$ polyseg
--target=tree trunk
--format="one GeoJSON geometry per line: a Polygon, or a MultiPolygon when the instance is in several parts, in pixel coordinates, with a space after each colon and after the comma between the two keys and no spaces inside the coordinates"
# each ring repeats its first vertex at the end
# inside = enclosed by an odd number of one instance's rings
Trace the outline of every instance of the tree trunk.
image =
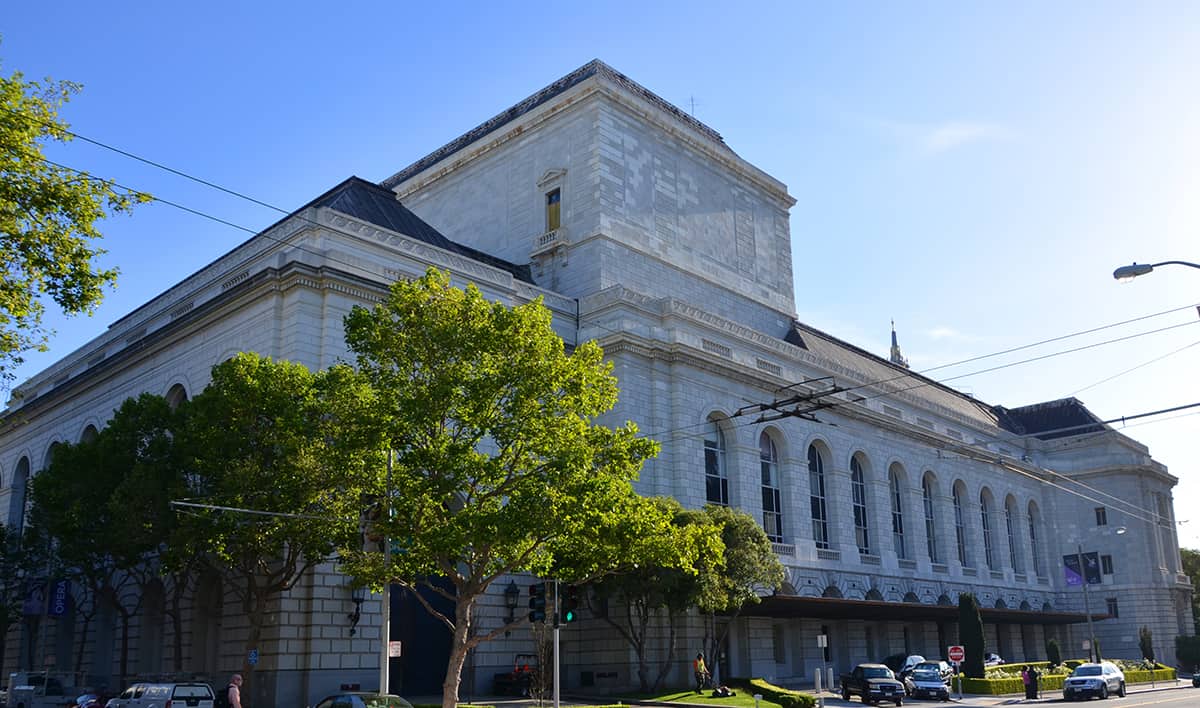
{"type": "Polygon", "coordinates": [[[457,704],[462,671],[469,649],[468,642],[471,630],[471,613],[477,596],[460,594],[457,599],[455,614],[455,623],[452,638],[451,651],[443,687],[442,704],[443,708],[455,708],[457,704]]]}
{"type": "Polygon", "coordinates": [[[677,644],[677,622],[678,614],[673,612],[668,611],[668,628],[669,632],[667,648],[652,690],[656,692],[661,688],[663,682],[670,670],[677,644]]]}
{"type": "Polygon", "coordinates": [[[245,703],[245,697],[254,695],[253,673],[257,662],[251,663],[250,658],[251,651],[258,649],[262,634],[263,621],[265,617],[267,601],[267,595],[257,590],[253,592],[253,606],[247,618],[249,623],[248,631],[243,658],[242,673],[244,681],[243,688],[243,702],[245,703]]]}

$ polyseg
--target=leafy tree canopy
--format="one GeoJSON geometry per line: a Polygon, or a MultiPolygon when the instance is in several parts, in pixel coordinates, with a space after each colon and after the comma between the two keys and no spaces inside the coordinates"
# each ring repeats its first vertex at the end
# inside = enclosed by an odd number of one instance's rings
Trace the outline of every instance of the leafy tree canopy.
{"type": "MultiPolygon", "coordinates": [[[[644,461],[658,452],[657,443],[638,437],[633,423],[612,429],[594,422],[617,401],[617,384],[596,343],[582,343],[569,353],[551,326],[551,313],[538,301],[514,307],[488,301],[475,286],[453,287],[447,274],[432,269],[419,279],[394,284],[386,300],[372,309],[356,308],[346,318],[346,341],[379,399],[375,418],[395,456],[389,483],[381,470],[375,491],[395,501],[379,522],[381,532],[399,546],[387,568],[378,553],[347,553],[347,571],[376,588],[388,580],[411,588],[439,575],[454,584],[455,618],[438,615],[453,631],[451,655],[443,688],[443,704],[454,706],[465,652],[503,630],[484,635],[471,632],[472,610],[492,582],[516,570],[576,581],[647,561],[642,552],[665,564],[673,544],[627,545],[635,537],[671,536],[672,516],[652,501],[637,496],[631,487],[644,461]]],[[[674,565],[689,568],[697,552],[685,547],[674,565]]]]}
{"type": "Polygon", "coordinates": [[[96,223],[110,212],[127,212],[135,203],[149,201],[149,195],[121,190],[112,183],[48,162],[42,152],[46,141],[68,142],[72,137],[57,112],[81,87],[68,81],[26,81],[20,71],[7,77],[0,75],[0,265],[5,271],[0,287],[0,378],[12,378],[12,368],[21,363],[21,352],[45,349],[49,334],[42,326],[45,296],[68,314],[91,313],[103,298],[103,287],[114,285],[118,271],[98,267],[95,260],[105,252],[93,244],[102,236],[96,223]]]}

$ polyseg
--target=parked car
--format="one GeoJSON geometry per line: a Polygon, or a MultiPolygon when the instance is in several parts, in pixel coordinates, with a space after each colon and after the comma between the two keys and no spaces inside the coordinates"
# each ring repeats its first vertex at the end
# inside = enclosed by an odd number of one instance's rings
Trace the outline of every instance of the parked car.
{"type": "Polygon", "coordinates": [[[950,690],[942,674],[938,670],[927,668],[916,668],[905,681],[911,696],[917,698],[928,698],[945,701],[950,699],[950,690]]]}
{"type": "Polygon", "coordinates": [[[161,683],[147,682],[133,684],[118,696],[108,701],[106,708],[167,708],[167,706],[187,706],[187,708],[214,708],[214,692],[209,684],[197,682],[167,682],[161,683]]]}
{"type": "Polygon", "coordinates": [[[901,706],[905,695],[904,685],[897,679],[891,669],[883,664],[858,664],[851,673],[841,675],[841,692],[844,700],[849,701],[852,695],[859,695],[864,704],[877,704],[882,701],[892,702],[897,706],[901,706]]]}
{"type": "Polygon", "coordinates": [[[948,662],[940,660],[935,661],[931,660],[926,660],[916,665],[913,669],[914,672],[919,671],[934,671],[938,673],[944,681],[951,678],[955,672],[953,668],[948,662]]]}
{"type": "Polygon", "coordinates": [[[316,704],[315,708],[414,708],[408,701],[395,695],[355,691],[344,691],[326,697],[316,704]]]}
{"type": "Polygon", "coordinates": [[[1110,662],[1080,664],[1064,682],[1063,689],[1064,700],[1072,700],[1094,696],[1104,699],[1113,693],[1124,698],[1126,694],[1125,678],[1121,669],[1110,662]]]}

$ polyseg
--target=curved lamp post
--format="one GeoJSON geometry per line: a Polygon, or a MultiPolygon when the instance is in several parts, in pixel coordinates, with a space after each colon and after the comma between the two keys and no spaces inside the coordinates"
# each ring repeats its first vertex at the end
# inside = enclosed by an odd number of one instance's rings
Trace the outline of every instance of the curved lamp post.
{"type": "MultiPolygon", "coordinates": [[[[1084,603],[1084,608],[1087,621],[1089,640],[1089,659],[1094,662],[1098,660],[1095,647],[1096,638],[1090,609],[1089,584],[1084,563],[1084,555],[1082,543],[1077,543],[1076,558],[1081,575],[1084,603]]],[[[1103,532],[1099,535],[1124,535],[1127,531],[1127,527],[1119,526],[1111,530],[1103,532]]]]}
{"type": "Polygon", "coordinates": [[[1136,277],[1150,273],[1156,267],[1170,264],[1179,265],[1200,269],[1200,264],[1190,262],[1173,260],[1150,264],[1140,264],[1134,263],[1130,265],[1117,268],[1113,273],[1113,277],[1119,281],[1126,282],[1136,277]]]}

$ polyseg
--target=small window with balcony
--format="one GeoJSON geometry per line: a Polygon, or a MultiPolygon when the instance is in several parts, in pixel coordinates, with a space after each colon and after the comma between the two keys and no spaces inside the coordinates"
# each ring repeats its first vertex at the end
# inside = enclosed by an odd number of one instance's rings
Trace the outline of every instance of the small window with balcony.
{"type": "Polygon", "coordinates": [[[1113,563],[1113,559],[1111,555],[1101,555],[1100,559],[1101,565],[1101,571],[1103,575],[1114,575],[1113,563]]]}
{"type": "Polygon", "coordinates": [[[1117,598],[1107,598],[1106,601],[1108,615],[1113,618],[1119,618],[1119,611],[1117,598]]]}
{"type": "Polygon", "coordinates": [[[561,190],[557,188],[546,194],[546,232],[554,231],[560,228],[561,222],[560,210],[561,194],[561,190]]]}
{"type": "Polygon", "coordinates": [[[1094,511],[1097,526],[1103,526],[1107,525],[1107,513],[1105,507],[1097,507],[1094,511]]]}

